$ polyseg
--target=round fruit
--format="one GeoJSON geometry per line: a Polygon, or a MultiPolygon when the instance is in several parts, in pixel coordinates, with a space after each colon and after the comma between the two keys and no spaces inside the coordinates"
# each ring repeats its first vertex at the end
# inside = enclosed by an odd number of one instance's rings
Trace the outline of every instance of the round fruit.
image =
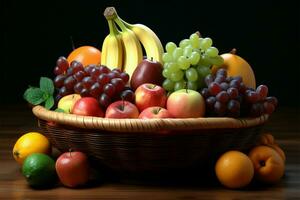
{"type": "Polygon", "coordinates": [[[13,151],[13,155],[16,161],[21,165],[26,158],[26,157],[33,153],[44,153],[49,154],[51,151],[51,147],[50,143],[47,138],[43,135],[37,132],[30,132],[21,136],[17,141],[14,146],[13,151]]]}
{"type": "Polygon", "coordinates": [[[252,163],[248,156],[241,152],[237,151],[229,151],[220,156],[215,166],[215,170],[218,180],[225,186],[229,188],[240,188],[245,186],[249,184],[253,178],[254,172],[253,164],[252,163]]]}
{"type": "MultiPolygon", "coordinates": [[[[237,76],[241,76],[246,86],[255,89],[256,87],[256,82],[254,73],[249,63],[239,56],[231,53],[225,53],[227,54],[223,54],[220,56],[224,59],[224,63],[220,67],[223,68],[227,69],[228,76],[231,77],[237,76]]],[[[218,67],[214,66],[213,65],[212,72],[215,73],[216,71],[219,67],[218,67]]]]}
{"type": "Polygon", "coordinates": [[[22,167],[22,173],[31,187],[47,187],[51,186],[56,182],[57,178],[55,167],[55,162],[52,158],[45,154],[39,153],[33,153],[25,159],[25,160],[22,167]]]}
{"type": "Polygon", "coordinates": [[[100,64],[101,60],[101,52],[97,48],[90,46],[82,46],[72,51],[69,55],[67,59],[70,64],[71,64],[71,62],[75,60],[81,63],[82,63],[83,66],[86,66],[92,64],[100,64]]]}
{"type": "Polygon", "coordinates": [[[249,156],[252,161],[254,165],[255,175],[256,178],[261,181],[267,183],[275,183],[279,181],[284,174],[285,168],[284,160],[274,148],[267,146],[262,146],[264,145],[260,146],[256,146],[249,152],[249,156]]]}

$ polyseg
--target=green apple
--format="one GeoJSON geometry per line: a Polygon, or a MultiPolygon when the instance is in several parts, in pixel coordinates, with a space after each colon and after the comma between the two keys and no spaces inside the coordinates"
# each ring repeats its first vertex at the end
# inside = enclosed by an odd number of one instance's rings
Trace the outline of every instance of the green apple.
{"type": "Polygon", "coordinates": [[[65,96],[59,100],[58,104],[58,108],[64,110],[65,113],[70,113],[76,101],[80,99],[82,97],[78,94],[72,94],[65,96]]]}
{"type": "Polygon", "coordinates": [[[181,89],[171,93],[167,100],[167,109],[172,116],[176,118],[191,118],[204,117],[205,113],[205,101],[201,94],[198,92],[193,90],[187,89],[181,89]]]}

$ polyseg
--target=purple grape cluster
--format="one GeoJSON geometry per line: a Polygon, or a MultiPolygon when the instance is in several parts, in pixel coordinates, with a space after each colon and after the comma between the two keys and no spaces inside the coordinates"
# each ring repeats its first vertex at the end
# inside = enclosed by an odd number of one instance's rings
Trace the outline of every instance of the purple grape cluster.
{"type": "Polygon", "coordinates": [[[204,97],[206,102],[206,106],[207,116],[228,117],[238,117],[242,116],[247,117],[257,117],[263,114],[269,114],[273,113],[278,103],[277,98],[275,97],[268,97],[268,87],[265,85],[259,85],[256,89],[248,88],[243,82],[242,77],[238,76],[234,77],[227,77],[227,71],[222,68],[216,72],[215,76],[211,74],[207,75],[204,80],[207,87],[202,89],[201,92],[202,96],[204,97]]]}
{"type": "Polygon", "coordinates": [[[102,65],[89,65],[84,67],[81,63],[76,61],[72,61],[70,65],[69,64],[65,57],[59,57],[56,63],[57,66],[54,69],[54,73],[56,76],[54,79],[54,84],[58,91],[56,99],[57,101],[64,96],[75,93],[80,94],[83,98],[88,96],[96,98],[101,106],[105,109],[111,102],[122,99],[132,102],[134,102],[135,95],[131,88],[126,86],[129,80],[129,75],[119,69],[115,69],[111,70],[107,67],[102,65]]]}

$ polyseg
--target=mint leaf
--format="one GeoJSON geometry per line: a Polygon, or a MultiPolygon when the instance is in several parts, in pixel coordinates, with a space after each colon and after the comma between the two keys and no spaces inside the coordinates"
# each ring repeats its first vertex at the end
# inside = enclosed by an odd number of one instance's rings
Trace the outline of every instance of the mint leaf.
{"type": "Polygon", "coordinates": [[[60,108],[57,108],[56,107],[55,112],[59,112],[64,113],[66,112],[64,110],[60,108]]]}
{"type": "Polygon", "coordinates": [[[31,87],[27,89],[24,93],[23,98],[29,102],[30,103],[34,105],[37,105],[43,102],[47,99],[47,95],[45,95],[45,92],[39,88],[31,87]]]}
{"type": "Polygon", "coordinates": [[[40,80],[40,89],[45,92],[50,96],[52,96],[54,93],[54,85],[52,80],[46,77],[41,77],[40,80]]]}
{"type": "Polygon", "coordinates": [[[49,110],[53,107],[54,103],[54,99],[53,96],[50,96],[46,99],[45,104],[45,108],[49,110]]]}

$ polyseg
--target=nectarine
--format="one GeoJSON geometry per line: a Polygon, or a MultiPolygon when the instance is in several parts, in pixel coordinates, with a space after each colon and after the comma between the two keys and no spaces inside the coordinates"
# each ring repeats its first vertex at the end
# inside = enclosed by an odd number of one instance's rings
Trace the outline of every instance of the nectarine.
{"type": "Polygon", "coordinates": [[[215,169],[216,175],[219,181],[225,186],[229,188],[241,188],[249,184],[253,178],[254,172],[253,164],[247,155],[239,151],[228,151],[219,157],[215,166],[215,169]]]}
{"type": "Polygon", "coordinates": [[[280,156],[273,148],[266,146],[256,146],[249,152],[249,156],[252,161],[254,166],[255,176],[257,179],[263,182],[268,183],[275,183],[279,181],[283,175],[284,173],[285,167],[283,159],[280,156]]]}
{"type": "Polygon", "coordinates": [[[67,59],[69,63],[69,64],[73,61],[75,60],[83,64],[84,67],[90,64],[100,64],[101,60],[101,52],[97,48],[90,46],[82,46],[72,51],[69,55],[67,59]]]}

